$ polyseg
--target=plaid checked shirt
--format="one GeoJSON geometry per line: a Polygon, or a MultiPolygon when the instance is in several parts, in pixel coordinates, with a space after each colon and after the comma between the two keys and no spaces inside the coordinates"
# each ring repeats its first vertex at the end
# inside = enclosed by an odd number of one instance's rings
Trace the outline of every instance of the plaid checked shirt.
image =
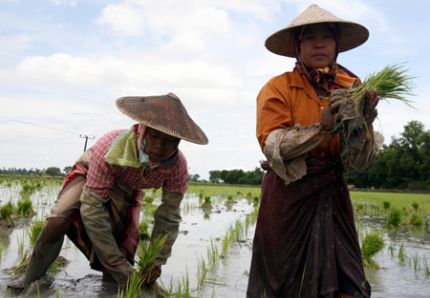
{"type": "Polygon", "coordinates": [[[121,134],[126,132],[126,130],[116,130],[106,134],[98,140],[92,148],[92,157],[89,163],[86,186],[91,191],[103,198],[107,198],[110,194],[112,188],[117,184],[134,191],[137,195],[136,200],[140,201],[141,193],[139,190],[162,187],[162,190],[168,192],[185,193],[188,187],[188,175],[186,159],[182,152],[178,150],[178,154],[176,160],[172,163],[160,166],[145,173],[143,166],[142,168],[123,167],[109,164],[104,160],[104,156],[107,152],[115,139],[121,134]]]}

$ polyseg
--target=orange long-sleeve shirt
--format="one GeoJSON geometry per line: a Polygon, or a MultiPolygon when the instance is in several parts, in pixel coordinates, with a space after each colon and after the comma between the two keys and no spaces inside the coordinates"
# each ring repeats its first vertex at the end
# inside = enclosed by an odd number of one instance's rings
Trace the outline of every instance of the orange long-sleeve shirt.
{"type": "MultiPolygon", "coordinates": [[[[321,114],[328,106],[329,102],[328,98],[320,99],[313,87],[304,74],[301,75],[298,71],[292,71],[273,77],[261,90],[257,98],[257,123],[256,130],[257,138],[262,149],[264,148],[266,138],[273,130],[281,128],[287,128],[299,124],[303,127],[320,122],[321,114]]],[[[334,158],[338,158],[339,154],[339,138],[336,134],[329,142],[321,143],[319,147],[313,150],[312,153],[316,158],[324,158],[328,155],[334,158]]]]}

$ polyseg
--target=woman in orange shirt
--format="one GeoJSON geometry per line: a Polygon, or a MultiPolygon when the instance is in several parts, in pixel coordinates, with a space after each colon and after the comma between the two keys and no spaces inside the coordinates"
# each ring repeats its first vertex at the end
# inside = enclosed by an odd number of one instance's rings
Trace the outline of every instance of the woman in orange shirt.
{"type": "Polygon", "coordinates": [[[368,30],[361,25],[341,19],[315,5],[311,5],[286,28],[271,35],[266,41],[266,47],[276,54],[297,58],[294,70],[272,78],[261,90],[257,99],[257,139],[268,161],[262,164],[267,171],[262,186],[262,197],[255,234],[247,297],[370,297],[370,286],[365,278],[358,239],[355,227],[352,206],[344,176],[345,169],[358,169],[364,167],[372,160],[376,153],[372,125],[376,112],[375,108],[378,101],[376,94],[367,93],[366,102],[368,113],[362,117],[369,129],[361,137],[364,146],[347,159],[342,158],[337,125],[340,110],[348,101],[349,88],[359,85],[361,81],[352,73],[335,62],[339,53],[357,47],[368,39],[368,30]]]}

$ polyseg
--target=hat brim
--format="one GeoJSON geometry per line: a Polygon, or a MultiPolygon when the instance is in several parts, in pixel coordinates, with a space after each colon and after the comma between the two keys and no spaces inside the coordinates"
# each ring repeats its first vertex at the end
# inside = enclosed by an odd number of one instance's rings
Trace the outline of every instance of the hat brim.
{"type": "Polygon", "coordinates": [[[316,22],[311,22],[294,26],[290,26],[274,33],[267,38],[265,42],[265,45],[268,50],[276,54],[294,58],[296,57],[295,42],[295,32],[299,27],[315,24],[334,23],[338,27],[339,33],[338,52],[344,52],[359,46],[365,42],[366,42],[369,36],[369,32],[367,28],[357,23],[345,21],[332,21],[322,22],[318,21],[316,22]]]}
{"type": "Polygon", "coordinates": [[[193,121],[176,95],[169,93],[170,94],[158,96],[138,96],[122,97],[116,100],[116,105],[120,111],[134,120],[147,126],[164,133],[193,143],[203,145],[208,144],[208,138],[199,126],[193,121]]]}

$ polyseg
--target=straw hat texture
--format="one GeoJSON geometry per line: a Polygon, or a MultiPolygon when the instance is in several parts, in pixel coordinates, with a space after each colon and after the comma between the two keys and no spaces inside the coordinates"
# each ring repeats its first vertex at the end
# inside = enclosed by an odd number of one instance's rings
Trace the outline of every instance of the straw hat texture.
{"type": "Polygon", "coordinates": [[[289,57],[296,57],[295,46],[295,32],[296,28],[306,25],[322,23],[335,23],[338,28],[340,38],[338,46],[338,51],[343,52],[359,46],[367,40],[369,36],[369,32],[367,28],[357,23],[341,19],[327,11],[314,4],[310,6],[288,25],[289,26],[273,34],[266,39],[265,45],[267,49],[273,53],[289,57]]]}
{"type": "Polygon", "coordinates": [[[178,97],[174,93],[169,93],[165,95],[153,96],[136,96],[122,97],[116,100],[116,104],[120,111],[134,120],[144,124],[149,127],[175,137],[194,143],[203,145],[208,143],[208,139],[205,134],[201,129],[191,118],[188,114],[185,108],[178,97]]]}

